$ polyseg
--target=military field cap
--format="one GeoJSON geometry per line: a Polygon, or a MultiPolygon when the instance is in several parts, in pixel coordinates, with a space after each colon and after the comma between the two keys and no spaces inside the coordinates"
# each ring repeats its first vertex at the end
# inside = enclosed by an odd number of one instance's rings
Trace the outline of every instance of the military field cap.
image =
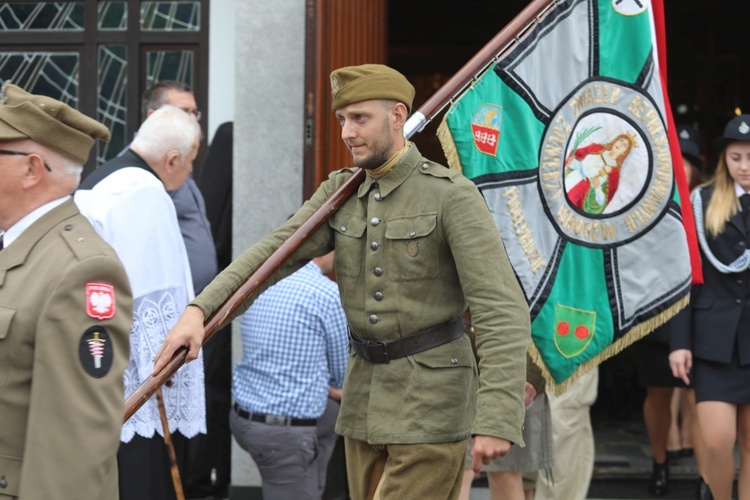
{"type": "Polygon", "coordinates": [[[693,126],[685,124],[677,124],[677,130],[681,152],[683,156],[688,158],[694,165],[700,169],[703,169],[703,163],[700,156],[700,136],[697,130],[693,126]]]}
{"type": "Polygon", "coordinates": [[[50,97],[31,94],[7,81],[0,91],[0,140],[11,140],[30,139],[84,164],[88,158],[90,150],[96,139],[110,140],[110,132],[105,126],[63,103],[50,97]]]}
{"type": "Polygon", "coordinates": [[[334,111],[350,104],[373,99],[391,99],[404,103],[411,113],[412,104],[415,93],[415,89],[401,73],[389,67],[378,64],[363,64],[365,65],[344,67],[331,72],[330,78],[333,101],[331,106],[334,111]]]}
{"type": "Polygon", "coordinates": [[[731,119],[727,124],[723,135],[714,140],[713,145],[716,150],[720,151],[732,142],[741,141],[750,141],[750,115],[746,114],[742,114],[731,119]]]}

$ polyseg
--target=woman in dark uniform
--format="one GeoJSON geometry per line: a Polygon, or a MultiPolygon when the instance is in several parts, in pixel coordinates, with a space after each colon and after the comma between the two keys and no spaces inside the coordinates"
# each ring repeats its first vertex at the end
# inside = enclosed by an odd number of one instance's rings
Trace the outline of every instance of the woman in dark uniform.
{"type": "Polygon", "coordinates": [[[686,381],[692,366],[700,428],[706,447],[706,470],[708,483],[716,500],[731,499],[735,467],[733,451],[735,443],[739,444],[742,463],[738,483],[740,499],[750,499],[750,250],[750,129],[750,115],[739,115],[728,122],[723,135],[714,141],[714,147],[721,152],[714,177],[705,185],[695,190],[692,197],[703,267],[704,284],[694,287],[692,295],[692,335],[686,330],[672,337],[671,366],[675,375],[686,381]]]}

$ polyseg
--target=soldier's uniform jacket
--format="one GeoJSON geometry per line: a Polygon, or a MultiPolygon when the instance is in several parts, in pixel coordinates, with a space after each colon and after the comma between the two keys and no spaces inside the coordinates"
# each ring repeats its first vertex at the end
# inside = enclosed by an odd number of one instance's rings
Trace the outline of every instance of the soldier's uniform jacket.
{"type": "Polygon", "coordinates": [[[132,304],[127,276],[113,250],[103,242],[72,201],[68,200],[39,218],[0,254],[0,498],[102,500],[118,499],[117,463],[116,458],[124,412],[123,373],[129,358],[128,338],[132,315],[132,304]]]}
{"type": "MultiPolygon", "coordinates": [[[[476,363],[468,336],[417,354],[394,360],[387,364],[373,364],[350,353],[337,429],[340,434],[371,443],[432,443],[458,441],[472,434],[497,436],[522,445],[521,429],[524,413],[525,354],[530,332],[528,309],[486,204],[475,186],[459,173],[424,159],[413,144],[403,159],[388,175],[376,180],[368,176],[355,194],[293,254],[286,264],[265,283],[267,287],[300,267],[307,260],[335,249],[336,271],[343,306],[352,330],[362,339],[390,342],[459,317],[469,304],[472,313],[481,370],[478,386],[476,363]]],[[[341,185],[352,175],[351,169],[336,171],[287,223],[244,253],[210,284],[194,302],[208,316],[341,185]]]]}

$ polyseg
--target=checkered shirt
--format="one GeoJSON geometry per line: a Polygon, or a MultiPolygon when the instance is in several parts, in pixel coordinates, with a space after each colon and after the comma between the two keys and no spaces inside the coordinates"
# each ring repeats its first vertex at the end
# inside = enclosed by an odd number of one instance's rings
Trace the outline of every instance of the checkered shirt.
{"type": "Polygon", "coordinates": [[[254,413],[281,415],[286,417],[315,419],[322,415],[326,406],[328,387],[342,387],[348,352],[347,323],[341,304],[337,285],[323,274],[315,263],[311,261],[298,271],[266,290],[244,314],[241,323],[243,356],[233,373],[233,396],[241,408],[254,413]]]}

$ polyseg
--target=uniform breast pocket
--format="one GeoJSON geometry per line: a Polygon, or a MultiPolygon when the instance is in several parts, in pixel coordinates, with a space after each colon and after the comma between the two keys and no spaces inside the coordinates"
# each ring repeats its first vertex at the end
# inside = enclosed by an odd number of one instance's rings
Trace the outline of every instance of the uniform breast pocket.
{"type": "Polygon", "coordinates": [[[388,276],[392,281],[413,281],[433,278],[437,276],[438,266],[439,247],[437,225],[437,213],[400,217],[388,220],[385,235],[387,248],[388,276]]]}
{"type": "Polygon", "coordinates": [[[362,248],[364,244],[364,234],[366,227],[366,222],[359,218],[348,212],[339,210],[328,221],[329,226],[333,229],[335,240],[335,274],[353,278],[359,276],[361,271],[363,254],[362,248]]]}
{"type": "Polygon", "coordinates": [[[0,306],[0,387],[2,389],[7,382],[10,368],[9,365],[9,351],[10,349],[9,344],[10,340],[8,338],[13,317],[15,313],[15,309],[0,306]]]}

